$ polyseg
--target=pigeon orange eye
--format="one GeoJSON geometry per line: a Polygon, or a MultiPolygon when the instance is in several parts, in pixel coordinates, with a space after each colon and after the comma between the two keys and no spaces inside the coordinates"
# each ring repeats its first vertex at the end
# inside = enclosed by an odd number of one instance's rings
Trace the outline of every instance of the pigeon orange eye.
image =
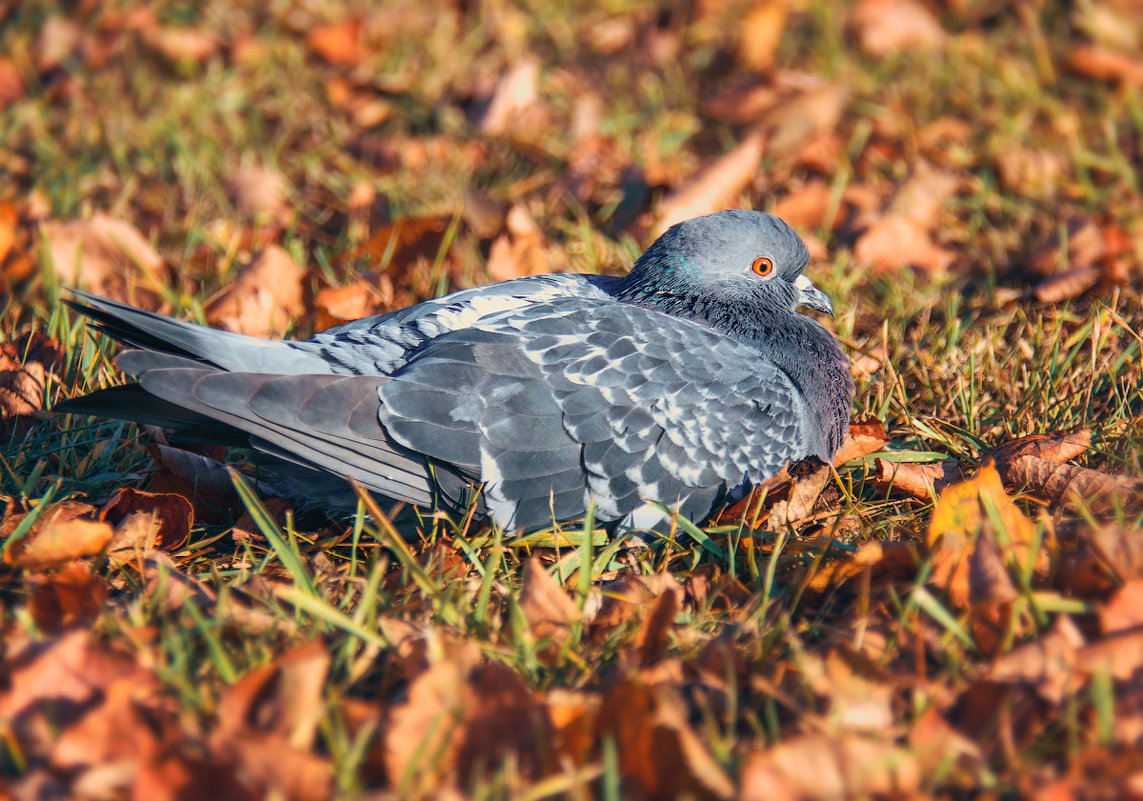
{"type": "Polygon", "coordinates": [[[766,257],[760,257],[755,259],[752,265],[753,272],[759,276],[764,277],[768,276],[773,270],[774,266],[772,260],[766,257]]]}

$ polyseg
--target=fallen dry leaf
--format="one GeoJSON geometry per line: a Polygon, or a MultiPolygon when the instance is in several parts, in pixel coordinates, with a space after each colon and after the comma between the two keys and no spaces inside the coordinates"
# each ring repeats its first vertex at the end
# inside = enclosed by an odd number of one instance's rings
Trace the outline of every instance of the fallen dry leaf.
{"type": "Polygon", "coordinates": [[[933,241],[927,226],[912,218],[889,216],[874,222],[858,239],[854,249],[854,254],[858,261],[872,263],[877,270],[892,271],[907,266],[929,273],[941,273],[951,265],[955,258],[953,253],[936,245],[933,241]]]}
{"type": "Polygon", "coordinates": [[[135,227],[128,223],[97,212],[89,219],[66,222],[46,222],[43,227],[43,233],[58,277],[63,285],[86,288],[97,294],[150,310],[161,309],[161,301],[158,290],[169,283],[164,260],[135,227]]]}
{"type": "Polygon", "coordinates": [[[1113,475],[1100,471],[1069,464],[1062,464],[1030,455],[1024,455],[1008,461],[1004,465],[1003,477],[1006,483],[1019,491],[1045,501],[1052,509],[1060,504],[1074,509],[1082,506],[1099,516],[1114,514],[1118,508],[1131,514],[1143,507],[1143,480],[1113,475]]]}
{"type": "Polygon", "coordinates": [[[271,221],[281,225],[288,224],[292,212],[286,190],[286,180],[280,172],[263,166],[243,166],[229,176],[227,185],[236,209],[240,215],[264,221],[271,221]]]}
{"type": "Polygon", "coordinates": [[[1133,578],[1120,587],[1114,594],[1099,610],[1100,627],[1104,634],[1123,632],[1143,625],[1143,579],[1133,578]]]}
{"type": "Polygon", "coordinates": [[[1077,267],[1053,276],[1041,282],[1034,287],[1033,293],[1037,300],[1044,303],[1057,303],[1077,297],[1100,282],[1101,274],[1100,267],[1077,267]]]}
{"type": "Polygon", "coordinates": [[[963,180],[961,174],[935,167],[927,161],[919,160],[913,165],[910,176],[896,191],[886,211],[887,216],[906,218],[914,221],[931,231],[939,224],[941,215],[949,201],[961,186],[963,180]]]}
{"type": "Polygon", "coordinates": [[[184,28],[165,26],[154,26],[143,30],[142,40],[151,48],[170,61],[198,63],[204,62],[218,51],[221,45],[219,37],[211,32],[193,28],[184,28]]]}
{"type": "Polygon", "coordinates": [[[130,562],[156,548],[167,551],[175,550],[186,542],[195,519],[192,503],[180,494],[144,492],[128,487],[119,490],[102,508],[99,518],[114,526],[114,536],[108,548],[109,559],[117,563],[130,562]]]}
{"type": "Polygon", "coordinates": [[[479,128],[483,134],[494,137],[521,133],[521,128],[533,127],[534,121],[528,118],[533,117],[539,103],[539,93],[538,89],[540,62],[534,58],[525,58],[511,67],[499,80],[486,109],[479,122],[479,128]]]}
{"type": "Polygon", "coordinates": [[[1104,81],[1116,81],[1136,85],[1143,85],[1143,60],[1096,45],[1088,45],[1074,48],[1067,58],[1067,65],[1072,71],[1084,77],[1104,81]]]}
{"type": "Polygon", "coordinates": [[[852,734],[837,736],[810,734],[788,739],[769,749],[751,752],[747,757],[742,770],[738,801],[810,801],[883,795],[906,796],[917,791],[923,779],[923,772],[915,754],[890,742],[852,734]]]}
{"type": "MultiPolygon", "coordinates": [[[[830,467],[819,462],[809,467],[808,471],[799,470],[797,465],[791,471],[791,485],[786,497],[776,500],[770,508],[766,521],[768,527],[787,528],[813,515],[815,504],[833,474],[830,467]]],[[[807,460],[806,465],[817,460],[807,460]]]]}
{"type": "Polygon", "coordinates": [[[25,89],[23,78],[17,66],[8,58],[0,57],[0,111],[4,110],[7,106],[23,97],[25,89]]]}
{"type": "MultiPolygon", "coordinates": [[[[15,206],[9,203],[0,202],[0,264],[1,266],[16,241],[17,212],[15,206]]],[[[2,81],[2,75],[0,75],[0,81],[2,81]]],[[[2,92],[2,86],[0,86],[0,92],[2,92]]]]}
{"type": "Polygon", "coordinates": [[[752,183],[756,176],[763,152],[763,136],[756,132],[749,134],[732,150],[700,169],[685,186],[667,196],[660,207],[653,231],[656,236],[678,222],[724,209],[735,200],[740,192],[752,183]]]}
{"type": "Polygon", "coordinates": [[[916,0],[859,0],[854,13],[854,21],[861,48],[870,56],[883,57],[908,49],[934,50],[942,46],[946,37],[938,21],[929,9],[916,0]]]}
{"type": "Polygon", "coordinates": [[[841,447],[833,459],[833,465],[837,467],[854,460],[859,459],[882,450],[889,440],[883,426],[880,421],[874,419],[850,423],[846,437],[841,447]]]}
{"type": "Polygon", "coordinates": [[[32,592],[28,608],[40,632],[55,634],[71,626],[91,623],[100,615],[107,597],[107,588],[102,578],[92,573],[88,565],[81,563],[71,563],[61,570],[48,574],[24,576],[32,592]]]}
{"type": "Polygon", "coordinates": [[[37,69],[42,73],[57,67],[78,49],[83,33],[80,23],[73,19],[60,16],[51,16],[44,21],[37,38],[35,48],[37,69]]]}
{"type": "Polygon", "coordinates": [[[739,64],[744,70],[763,71],[768,70],[773,66],[776,53],[786,22],[788,7],[786,0],[765,0],[748,11],[738,28],[737,59],[739,64]]]}
{"type": "Polygon", "coordinates": [[[322,331],[334,326],[378,314],[387,310],[393,305],[394,291],[388,276],[382,275],[377,282],[361,280],[343,287],[326,287],[318,291],[313,302],[316,314],[315,323],[315,331],[322,331]]]}
{"type": "Polygon", "coordinates": [[[806,89],[779,104],[765,115],[759,125],[767,134],[766,145],[770,154],[776,157],[784,156],[796,151],[816,134],[833,131],[837,128],[853,90],[845,83],[824,83],[806,89]]]}
{"type": "Polygon", "coordinates": [[[831,192],[829,187],[824,181],[815,179],[807,183],[800,188],[778,199],[772,212],[796,229],[818,229],[826,223],[826,217],[831,205],[831,192]]]}
{"type": "Polygon", "coordinates": [[[0,419],[6,420],[34,415],[42,409],[48,374],[62,365],[62,350],[58,342],[36,333],[20,337],[16,342],[7,342],[0,346],[0,419]]]}
{"type": "Polygon", "coordinates": [[[1006,188],[1029,197],[1052,194],[1057,191],[1069,167],[1069,162],[1063,154],[1054,151],[1012,147],[998,155],[996,162],[1001,182],[1006,188]]]}
{"type": "Polygon", "coordinates": [[[962,474],[959,464],[954,461],[922,463],[899,463],[877,458],[876,462],[877,472],[875,480],[879,490],[900,492],[922,500],[930,500],[947,486],[961,480],[962,474]]]}
{"type": "Polygon", "coordinates": [[[661,799],[686,797],[698,799],[728,799],[734,796],[734,785],[689,725],[686,706],[676,692],[667,686],[649,686],[632,677],[620,681],[607,693],[600,712],[599,727],[602,734],[614,737],[618,749],[620,774],[637,785],[648,798],[661,799]]]}
{"type": "Polygon", "coordinates": [[[543,566],[536,557],[532,557],[526,562],[519,600],[520,611],[528,622],[532,635],[540,642],[549,641],[550,649],[562,645],[570,634],[570,625],[580,617],[576,604],[560,584],[543,566]]]}
{"type": "Polygon", "coordinates": [[[1026,436],[1000,446],[993,451],[992,457],[997,464],[997,468],[1003,478],[1005,469],[1004,465],[1022,456],[1028,455],[1058,463],[1066,462],[1081,455],[1090,448],[1092,432],[1089,428],[1067,433],[1056,433],[1034,434],[1026,436]]]}
{"type": "Polygon", "coordinates": [[[358,17],[351,17],[343,21],[315,27],[306,33],[306,43],[317,55],[332,64],[355,66],[361,62],[364,56],[364,49],[361,42],[362,20],[358,17]]]}
{"type": "Polygon", "coordinates": [[[548,244],[543,234],[523,204],[515,204],[509,211],[506,218],[507,231],[493,240],[490,248],[487,266],[489,278],[494,281],[502,281],[520,277],[556,271],[559,266],[561,249],[548,244]]]}
{"type": "Polygon", "coordinates": [[[205,317],[210,324],[243,334],[264,337],[282,333],[291,320],[303,312],[302,280],[305,272],[283,248],[272,244],[258,256],[249,266],[242,270],[230,285],[211,299],[204,308],[205,317]]]}
{"type": "MultiPolygon", "coordinates": [[[[6,542],[3,558],[4,563],[24,568],[39,569],[61,565],[73,560],[99,554],[111,540],[113,531],[109,523],[83,518],[94,510],[88,504],[65,502],[44,513],[20,539],[6,542]]],[[[4,529],[15,528],[21,518],[13,516],[13,520],[5,519],[4,529]]]]}
{"type": "Polygon", "coordinates": [[[385,268],[387,274],[394,283],[400,282],[409,269],[421,258],[432,263],[437,257],[451,220],[449,216],[430,216],[426,217],[400,218],[379,229],[356,251],[355,256],[364,257],[385,268]]]}

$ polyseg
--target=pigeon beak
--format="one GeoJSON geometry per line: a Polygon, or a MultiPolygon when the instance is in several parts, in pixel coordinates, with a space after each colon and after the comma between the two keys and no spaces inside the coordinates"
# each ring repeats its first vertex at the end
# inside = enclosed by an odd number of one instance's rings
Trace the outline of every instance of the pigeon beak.
{"type": "Polygon", "coordinates": [[[812,283],[803,273],[794,281],[794,286],[798,289],[797,306],[804,306],[834,316],[834,309],[831,301],[824,293],[812,284],[812,283]]]}

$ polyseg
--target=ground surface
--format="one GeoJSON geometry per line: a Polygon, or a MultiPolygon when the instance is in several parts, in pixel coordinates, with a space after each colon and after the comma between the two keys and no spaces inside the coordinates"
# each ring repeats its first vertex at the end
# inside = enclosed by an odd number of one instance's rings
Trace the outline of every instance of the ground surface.
{"type": "Polygon", "coordinates": [[[1143,356],[1143,266],[1143,15],[1131,0],[1063,4],[904,0],[653,3],[396,3],[373,10],[314,3],[0,4],[0,489],[7,506],[0,533],[0,798],[694,798],[985,797],[1100,798],[1143,796],[1143,356]],[[121,380],[108,359],[115,352],[58,303],[61,285],[78,285],[152,309],[260,335],[296,335],[477,283],[550,270],[621,272],[666,223],[728,206],[775,210],[807,237],[815,257],[809,272],[839,310],[831,324],[855,361],[854,441],[834,469],[805,467],[747,507],[636,547],[575,526],[522,539],[465,519],[426,516],[407,544],[364,498],[357,516],[332,516],[270,497],[243,452],[171,449],[156,430],[46,413],[57,400],[121,380]]]}

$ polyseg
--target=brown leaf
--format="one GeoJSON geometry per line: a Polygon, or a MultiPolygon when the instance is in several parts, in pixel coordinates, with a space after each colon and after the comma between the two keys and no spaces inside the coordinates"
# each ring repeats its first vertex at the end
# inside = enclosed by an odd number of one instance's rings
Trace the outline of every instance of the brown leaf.
{"type": "MultiPolygon", "coordinates": [[[[159,468],[150,483],[150,490],[155,493],[171,493],[180,495],[190,500],[198,518],[211,523],[220,523],[240,513],[244,508],[234,489],[230,474],[226,466],[206,456],[153,442],[147,449],[159,468]]],[[[259,493],[268,494],[265,486],[259,486],[259,493]]]]}
{"type": "Polygon", "coordinates": [[[1059,703],[1072,680],[1072,672],[1077,660],[1077,654],[1084,645],[1084,638],[1072,621],[1065,615],[1060,615],[1049,632],[1038,639],[1018,647],[994,660],[985,675],[989,681],[1000,683],[1025,683],[1035,686],[1040,695],[1050,702],[1059,703]]]}
{"type": "Polygon", "coordinates": [[[550,723],[545,709],[514,671],[498,662],[479,666],[479,650],[470,644],[418,676],[410,685],[406,701],[393,708],[385,732],[385,763],[388,776],[397,784],[410,781],[409,786],[433,786],[460,778],[463,785],[474,772],[494,770],[508,754],[516,754],[520,771],[528,776],[537,758],[537,746],[550,742],[550,723]]]}
{"type": "Polygon", "coordinates": [[[791,468],[791,486],[785,497],[778,500],[770,507],[766,523],[771,527],[784,528],[795,524],[813,515],[815,504],[832,475],[829,466],[822,464],[814,458],[803,463],[806,469],[799,469],[803,465],[796,465],[791,468]]]}
{"type": "Polygon", "coordinates": [[[769,70],[773,65],[777,49],[780,42],[788,13],[787,0],[765,0],[748,11],[738,28],[737,57],[739,66],[744,70],[763,71],[769,70]]]}
{"type": "Polygon", "coordinates": [[[1083,454],[1091,446],[1091,429],[1081,429],[1070,433],[1058,433],[1032,434],[1002,445],[995,449],[992,455],[1003,480],[1005,476],[1006,465],[1021,456],[1030,455],[1058,463],[1066,462],[1083,454]]]}
{"type": "Polygon", "coordinates": [[[1061,464],[1030,455],[1023,455],[1005,463],[1003,476],[1006,483],[1018,490],[1047,502],[1051,506],[1061,505],[1074,509],[1082,506],[1099,516],[1114,514],[1117,508],[1124,508],[1129,514],[1143,507],[1143,480],[1113,475],[1100,471],[1069,464],[1061,464]]]}
{"type": "Polygon", "coordinates": [[[916,0],[860,0],[854,12],[854,20],[861,48],[870,56],[883,57],[907,49],[935,50],[942,46],[946,37],[938,21],[926,7],[916,0]]]}
{"type": "Polygon", "coordinates": [[[263,337],[281,333],[292,319],[303,313],[302,282],[305,272],[280,246],[271,245],[240,273],[229,287],[214,296],[205,306],[204,313],[208,322],[234,332],[263,337]]]}
{"type": "Polygon", "coordinates": [[[951,252],[938,246],[933,242],[927,227],[914,219],[894,216],[889,216],[875,222],[859,237],[854,249],[854,254],[858,261],[872,263],[875,269],[882,271],[891,271],[908,266],[927,272],[939,273],[945,271],[955,258],[951,252]]]}
{"type": "Polygon", "coordinates": [[[658,235],[673,225],[684,220],[722,210],[735,201],[740,192],[753,182],[763,153],[763,136],[755,131],[749,134],[732,150],[700,169],[685,186],[667,196],[660,207],[654,233],[658,235]]]}
{"type": "Polygon", "coordinates": [[[275,222],[284,226],[290,221],[291,209],[287,194],[286,180],[280,172],[263,166],[243,166],[230,175],[227,182],[228,188],[238,213],[246,217],[275,222]]]}
{"type": "Polygon", "coordinates": [[[306,750],[312,747],[318,723],[324,712],[323,693],[331,657],[321,642],[315,641],[292,649],[268,664],[250,671],[228,690],[220,706],[219,731],[224,735],[239,738],[255,735],[278,734],[289,748],[306,750]]]}
{"type": "Polygon", "coordinates": [[[767,133],[766,143],[772,155],[781,156],[795,151],[816,134],[836,130],[853,90],[843,83],[825,83],[807,89],[783,102],[766,114],[759,126],[767,133]]]}
{"type": "Polygon", "coordinates": [[[73,625],[92,623],[102,611],[107,595],[107,589],[101,577],[91,574],[91,569],[84,563],[72,563],[60,571],[47,575],[26,575],[25,580],[33,590],[28,609],[41,632],[56,633],[73,625]]]}
{"type": "Polygon", "coordinates": [[[380,313],[390,308],[394,299],[393,285],[384,274],[377,283],[363,280],[341,287],[325,287],[318,292],[314,299],[314,307],[316,312],[315,327],[316,331],[322,331],[331,327],[380,313]]]}
{"type": "Polygon", "coordinates": [[[1101,277],[1101,271],[1099,267],[1081,267],[1071,269],[1047,279],[1037,284],[1033,291],[1037,300],[1046,303],[1057,303],[1077,297],[1096,285],[1101,277]]]}
{"type": "Polygon", "coordinates": [[[831,192],[829,187],[823,180],[812,180],[800,188],[780,198],[775,204],[773,213],[795,228],[815,229],[823,226],[831,204],[831,192]]]}
{"type": "Polygon", "coordinates": [[[111,548],[126,548],[133,552],[141,548],[144,552],[156,548],[171,552],[186,542],[194,522],[194,512],[190,501],[178,494],[144,492],[128,487],[119,490],[101,509],[99,518],[116,526],[116,535],[111,548]],[[154,520],[143,527],[148,532],[145,541],[123,537],[125,524],[134,528],[140,517],[154,520]]]}
{"type": "Polygon", "coordinates": [[[88,219],[65,222],[46,222],[43,227],[43,232],[58,278],[66,286],[85,287],[97,294],[150,310],[156,310],[162,307],[158,289],[168,283],[165,262],[138,230],[127,222],[98,213],[88,219]]]}
{"type": "Polygon", "coordinates": [[[548,114],[539,97],[539,79],[540,61],[528,56],[508,69],[498,82],[487,107],[479,122],[480,131],[487,136],[494,137],[510,135],[514,138],[529,140],[546,127],[548,114]]]}
{"type": "Polygon", "coordinates": [[[57,67],[78,49],[83,35],[82,27],[75,19],[58,16],[51,16],[44,21],[38,35],[35,48],[37,70],[42,73],[57,67]]]}
{"type": "Polygon", "coordinates": [[[886,211],[887,216],[900,217],[912,220],[929,230],[933,230],[940,222],[940,216],[946,207],[950,198],[955,194],[962,184],[962,179],[960,175],[951,171],[937,168],[926,161],[920,160],[913,165],[912,173],[907,181],[898,188],[886,211]]]}
{"type": "MultiPolygon", "coordinates": [[[[21,539],[6,543],[3,562],[20,567],[36,569],[61,565],[73,560],[99,554],[110,541],[113,534],[111,526],[104,522],[87,519],[81,516],[92,512],[93,508],[85,503],[65,502],[44,513],[21,539]]],[[[11,520],[5,518],[4,529],[18,524],[19,518],[11,520]]]]}
{"type": "Polygon", "coordinates": [[[362,62],[365,52],[362,43],[362,20],[358,17],[351,17],[343,21],[315,27],[306,33],[306,43],[317,55],[332,64],[355,66],[362,62]]]}
{"type": "Polygon", "coordinates": [[[369,258],[383,266],[392,281],[399,282],[408,270],[419,260],[434,261],[438,254],[451,220],[449,216],[431,216],[427,217],[400,218],[377,230],[368,241],[360,246],[355,255],[369,258]]]}
{"type": "Polygon", "coordinates": [[[531,216],[522,204],[516,204],[509,210],[506,220],[507,232],[494,239],[491,245],[487,265],[488,275],[494,281],[502,281],[529,275],[540,274],[555,271],[559,265],[557,259],[560,249],[550,246],[531,216]]]}
{"type": "Polygon", "coordinates": [[[1118,589],[1115,593],[1099,610],[1101,630],[1106,634],[1121,632],[1143,625],[1143,579],[1133,578],[1118,589]]]}
{"type": "Polygon", "coordinates": [[[1067,65],[1072,71],[1084,77],[1104,81],[1114,81],[1143,86],[1143,62],[1136,58],[1096,45],[1088,45],[1074,48],[1067,58],[1067,65]]]}
{"type": "Polygon", "coordinates": [[[59,343],[38,333],[20,337],[16,342],[7,342],[0,346],[0,419],[34,415],[42,409],[48,373],[58,369],[62,363],[62,352],[59,343]]]}
{"type": "Polygon", "coordinates": [[[163,608],[171,611],[180,609],[189,602],[200,608],[207,608],[213,605],[216,599],[214,591],[205,584],[184,573],[167,554],[161,551],[152,551],[142,557],[142,570],[146,585],[145,589],[146,597],[153,600],[161,593],[160,601],[163,608]]]}
{"type": "Polygon", "coordinates": [[[850,734],[837,737],[821,734],[809,734],[787,739],[768,750],[750,752],[743,766],[738,801],[805,801],[886,795],[905,796],[917,792],[924,777],[915,753],[882,740],[850,734]]]}
{"type": "Polygon", "coordinates": [[[782,95],[778,88],[770,83],[756,77],[751,77],[745,80],[730,81],[715,88],[713,94],[703,102],[702,110],[705,115],[715,120],[733,124],[742,124],[758,121],[781,101],[782,95]]]}
{"type": "Polygon", "coordinates": [[[686,797],[698,799],[728,799],[734,795],[734,785],[689,725],[686,706],[676,692],[665,686],[648,686],[634,679],[625,679],[614,685],[603,701],[599,724],[601,733],[614,737],[618,749],[620,774],[637,785],[651,800],[686,797]]]}
{"type": "Polygon", "coordinates": [[[0,111],[4,110],[7,106],[23,97],[25,89],[23,78],[17,66],[8,58],[0,57],[0,111]]]}
{"type": "Polygon", "coordinates": [[[562,645],[570,634],[570,625],[580,617],[575,603],[561,585],[543,566],[536,557],[531,557],[525,565],[519,601],[520,610],[527,621],[534,637],[539,641],[549,641],[554,648],[562,645]]]}
{"type": "Polygon", "coordinates": [[[1012,147],[1006,149],[997,156],[996,163],[1001,182],[1008,189],[1030,197],[1049,195],[1058,190],[1061,181],[1070,166],[1066,156],[1054,151],[1012,147]]]}
{"type": "Polygon", "coordinates": [[[144,43],[170,61],[200,63],[205,61],[219,50],[221,42],[218,36],[211,32],[193,28],[184,28],[165,26],[153,26],[144,30],[142,36],[144,43]]]}
{"type": "Polygon", "coordinates": [[[888,437],[882,424],[876,419],[850,423],[847,434],[842,446],[834,457],[833,464],[836,467],[880,451],[888,442],[888,437]]]}
{"type": "MultiPolygon", "coordinates": [[[[9,203],[0,202],[0,265],[2,265],[16,241],[17,212],[15,206],[9,203]]],[[[0,60],[0,82],[3,80],[2,69],[3,60],[0,60]]],[[[4,100],[0,96],[0,109],[4,100]]],[[[0,84],[0,94],[3,90],[2,83],[0,84]]]]}
{"type": "MultiPolygon", "coordinates": [[[[665,655],[668,643],[668,635],[680,608],[682,589],[670,574],[660,574],[659,590],[654,601],[650,606],[637,634],[634,644],[638,655],[638,665],[649,666],[662,659],[665,655]]],[[[648,583],[648,588],[655,592],[655,587],[648,583]]]]}
{"type": "Polygon", "coordinates": [[[884,491],[890,490],[909,495],[922,500],[930,500],[947,486],[961,480],[962,474],[959,464],[954,461],[923,463],[896,463],[877,458],[876,463],[878,472],[875,481],[879,490],[884,491]]]}

